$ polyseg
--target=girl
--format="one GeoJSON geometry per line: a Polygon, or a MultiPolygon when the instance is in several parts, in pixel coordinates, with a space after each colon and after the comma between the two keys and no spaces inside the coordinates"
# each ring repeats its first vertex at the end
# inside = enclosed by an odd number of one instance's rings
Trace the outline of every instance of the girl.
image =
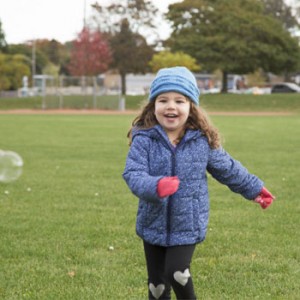
{"type": "Polygon", "coordinates": [[[264,186],[261,180],[248,172],[246,168],[224,151],[220,144],[219,134],[199,107],[199,97],[200,93],[194,75],[185,67],[164,68],[158,72],[150,88],[149,102],[139,116],[133,121],[133,125],[128,135],[131,147],[127,159],[123,177],[131,190],[139,199],[136,227],[137,233],[143,240],[148,273],[148,291],[149,299],[171,299],[171,287],[175,292],[177,299],[196,299],[190,269],[191,260],[196,244],[202,242],[205,238],[208,223],[209,207],[209,202],[206,171],[216,179],[244,197],[260,204],[262,208],[267,208],[272,202],[274,197],[264,186]]]}

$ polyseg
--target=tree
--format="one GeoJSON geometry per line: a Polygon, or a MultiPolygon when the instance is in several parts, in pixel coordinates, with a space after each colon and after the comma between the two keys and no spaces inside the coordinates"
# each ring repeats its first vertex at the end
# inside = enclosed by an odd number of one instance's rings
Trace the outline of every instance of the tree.
{"type": "Polygon", "coordinates": [[[172,50],[177,51],[181,50],[196,58],[198,62],[208,71],[213,71],[219,68],[223,73],[223,84],[222,91],[227,92],[227,73],[233,73],[240,74],[251,73],[260,68],[267,71],[278,73],[288,70],[295,70],[299,61],[299,47],[297,41],[290,36],[288,32],[284,30],[280,22],[271,17],[264,14],[262,4],[256,1],[248,0],[235,0],[227,1],[217,0],[213,1],[203,0],[186,0],[181,3],[177,3],[169,6],[169,12],[167,16],[173,23],[173,32],[168,42],[172,50]]]}
{"type": "Polygon", "coordinates": [[[173,53],[169,51],[162,51],[152,56],[152,61],[148,62],[152,69],[152,71],[156,73],[159,69],[167,67],[177,66],[179,65],[184,66],[191,70],[192,71],[199,71],[200,69],[199,65],[197,64],[195,59],[189,55],[182,52],[177,52],[173,53]]]}
{"type": "Polygon", "coordinates": [[[62,74],[66,75],[70,75],[69,68],[68,69],[70,62],[71,51],[73,47],[73,42],[71,41],[64,43],[64,51],[63,51],[61,60],[59,73],[62,74]]]}
{"type": "Polygon", "coordinates": [[[266,14],[271,16],[280,21],[285,29],[288,30],[294,28],[295,26],[299,26],[299,23],[296,16],[294,16],[292,12],[292,8],[286,4],[283,0],[261,0],[264,6],[264,11],[266,14]]]}
{"type": "MultiPolygon", "coordinates": [[[[72,43],[68,42],[64,44],[62,44],[55,40],[42,39],[38,39],[34,41],[35,43],[35,64],[36,74],[47,74],[50,68],[53,72],[54,68],[56,73],[58,67],[58,73],[61,74],[69,75],[68,65],[69,65],[71,49],[72,49],[72,43]]],[[[28,58],[27,62],[31,69],[32,67],[32,60],[33,42],[32,40],[22,44],[9,44],[7,53],[12,54],[22,54],[28,58]]]]}
{"type": "Polygon", "coordinates": [[[13,55],[5,54],[0,54],[0,90],[16,90],[22,86],[22,80],[23,76],[30,76],[30,69],[26,62],[27,58],[23,55],[17,54],[13,55]]]}
{"type": "Polygon", "coordinates": [[[129,73],[145,73],[149,67],[148,63],[153,54],[153,50],[151,46],[148,45],[146,39],[141,35],[149,30],[147,36],[154,31],[156,25],[155,20],[157,16],[157,10],[153,5],[151,0],[123,0],[109,6],[100,6],[97,2],[93,6],[97,14],[94,19],[102,32],[107,32],[110,36],[110,44],[113,51],[113,62],[112,67],[118,70],[121,77],[121,83],[122,95],[126,95],[126,75],[129,73]]]}
{"type": "Polygon", "coordinates": [[[108,69],[109,64],[111,61],[111,52],[107,41],[102,34],[98,31],[91,32],[86,26],[79,34],[77,39],[73,43],[73,47],[71,51],[71,55],[69,67],[70,74],[74,76],[94,76],[104,72],[108,69]]]}
{"type": "Polygon", "coordinates": [[[120,32],[115,34],[110,40],[110,44],[113,51],[113,61],[112,66],[118,70],[121,77],[121,91],[122,95],[126,95],[126,75],[129,73],[144,73],[147,69],[148,63],[151,58],[153,54],[152,48],[148,46],[146,40],[141,35],[133,33],[130,29],[128,24],[127,19],[122,20],[121,28],[120,32]]]}
{"type": "Polygon", "coordinates": [[[51,75],[52,74],[62,74],[69,75],[68,67],[70,60],[70,55],[72,47],[72,43],[70,42],[63,44],[53,39],[51,40],[45,39],[40,40],[36,40],[36,49],[46,55],[49,61],[43,69],[43,73],[51,75]]]}
{"type": "Polygon", "coordinates": [[[64,45],[54,39],[50,40],[46,39],[39,39],[37,40],[36,41],[36,48],[45,54],[50,62],[55,65],[59,66],[62,62],[62,60],[64,56],[65,49],[64,45]]]}
{"type": "Polygon", "coordinates": [[[7,48],[7,44],[5,38],[5,34],[3,30],[2,29],[2,23],[0,19],[0,53],[2,52],[6,52],[7,48]]]}
{"type": "Polygon", "coordinates": [[[151,0],[121,0],[117,2],[116,0],[117,4],[114,3],[108,6],[102,6],[97,2],[94,4],[92,6],[98,14],[93,18],[101,32],[106,32],[112,34],[120,32],[120,24],[122,24],[122,20],[126,19],[129,25],[130,30],[135,33],[142,35],[146,32],[150,33],[155,34],[155,29],[157,24],[155,21],[158,15],[158,9],[153,5],[151,0]]]}
{"type": "Polygon", "coordinates": [[[49,62],[45,67],[43,70],[43,74],[46,74],[54,77],[58,77],[59,76],[59,72],[60,68],[58,65],[56,65],[51,62],[49,62]]]}
{"type": "MultiPolygon", "coordinates": [[[[21,54],[25,56],[26,58],[26,65],[27,63],[30,69],[32,66],[32,50],[33,44],[32,46],[33,41],[29,41],[25,44],[10,44],[8,47],[8,53],[12,55],[17,54],[21,54]]],[[[35,54],[35,64],[36,74],[42,74],[43,70],[49,62],[49,60],[46,54],[36,47],[35,54]]]]}

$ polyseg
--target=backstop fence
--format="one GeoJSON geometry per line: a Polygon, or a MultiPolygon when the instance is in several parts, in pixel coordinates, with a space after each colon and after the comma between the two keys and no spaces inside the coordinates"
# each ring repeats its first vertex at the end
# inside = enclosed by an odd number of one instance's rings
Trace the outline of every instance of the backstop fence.
{"type": "Polygon", "coordinates": [[[125,110],[125,105],[124,100],[121,96],[121,88],[118,76],[107,81],[104,77],[91,77],[83,76],[79,77],[61,76],[57,78],[50,76],[44,76],[38,77],[35,78],[35,94],[42,96],[42,109],[98,109],[121,110],[125,110]]]}

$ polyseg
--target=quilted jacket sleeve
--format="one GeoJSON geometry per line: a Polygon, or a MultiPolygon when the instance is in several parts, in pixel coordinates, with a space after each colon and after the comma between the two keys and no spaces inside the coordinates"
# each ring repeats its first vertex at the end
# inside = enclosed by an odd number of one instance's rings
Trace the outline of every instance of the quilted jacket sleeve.
{"type": "Polygon", "coordinates": [[[149,173],[149,166],[148,155],[150,139],[144,136],[136,136],[132,143],[127,157],[125,169],[123,175],[123,177],[131,191],[135,195],[139,198],[150,202],[163,200],[157,195],[157,182],[164,176],[151,176],[149,173]]]}
{"type": "Polygon", "coordinates": [[[222,147],[218,149],[210,150],[210,152],[207,169],[210,174],[217,180],[221,183],[227,185],[232,191],[240,194],[247,199],[252,200],[259,194],[262,189],[264,184],[258,177],[254,175],[249,173],[247,169],[238,161],[233,159],[222,147]]]}

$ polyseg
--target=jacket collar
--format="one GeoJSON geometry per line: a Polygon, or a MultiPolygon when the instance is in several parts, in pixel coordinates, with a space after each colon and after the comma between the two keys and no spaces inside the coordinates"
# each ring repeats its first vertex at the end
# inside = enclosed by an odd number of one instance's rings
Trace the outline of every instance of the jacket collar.
{"type": "MultiPolygon", "coordinates": [[[[155,126],[148,129],[144,129],[134,128],[132,131],[132,138],[134,139],[135,136],[140,135],[148,136],[150,138],[161,140],[161,139],[168,144],[170,144],[167,134],[161,126],[162,125],[155,125],[155,126]]],[[[201,136],[201,131],[199,130],[194,130],[188,129],[185,134],[181,143],[184,143],[190,140],[195,139],[201,136]]]]}

